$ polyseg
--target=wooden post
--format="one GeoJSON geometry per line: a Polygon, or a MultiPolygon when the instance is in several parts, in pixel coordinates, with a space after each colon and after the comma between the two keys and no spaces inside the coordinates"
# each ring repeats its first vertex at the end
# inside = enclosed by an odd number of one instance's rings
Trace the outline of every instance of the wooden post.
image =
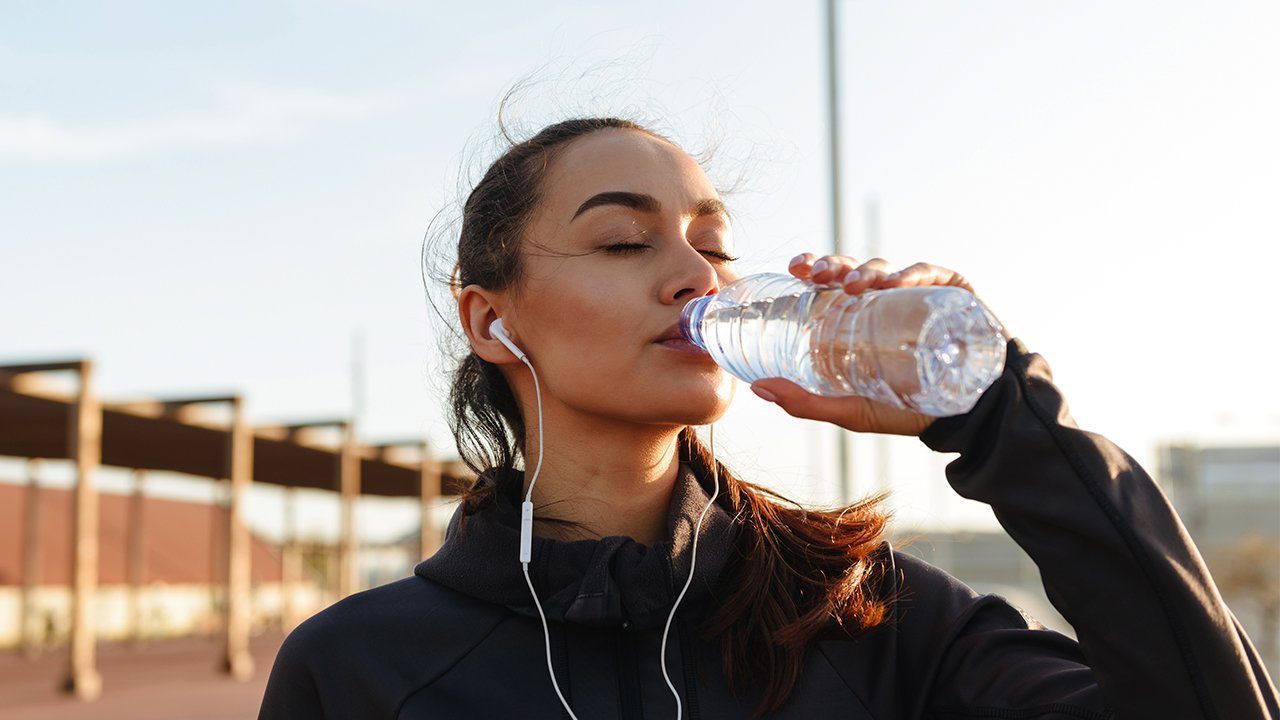
{"type": "Polygon", "coordinates": [[[93,391],[91,362],[84,361],[79,364],[80,382],[79,395],[69,414],[70,455],[74,458],[77,468],[74,509],[73,572],[73,600],[71,642],[68,675],[63,688],[83,700],[94,700],[101,694],[102,680],[96,668],[93,604],[98,578],[98,547],[99,509],[95,478],[101,455],[102,409],[93,391]]]}
{"type": "Polygon", "coordinates": [[[340,567],[338,554],[333,547],[323,546],[325,554],[325,575],[327,579],[335,579],[332,584],[327,583],[325,588],[326,594],[326,603],[332,603],[342,598],[337,595],[337,580],[340,576],[340,567]]]}
{"type": "Polygon", "coordinates": [[[424,442],[421,446],[421,463],[419,485],[421,522],[420,527],[420,559],[425,559],[433,554],[439,547],[439,534],[435,525],[433,509],[441,491],[441,470],[439,462],[435,459],[428,443],[424,442]]]}
{"type": "Polygon", "coordinates": [[[287,486],[284,490],[284,512],[281,576],[281,590],[282,598],[281,621],[282,631],[288,635],[301,621],[297,598],[301,577],[301,554],[297,539],[297,488],[287,486]]]}
{"type": "Polygon", "coordinates": [[[146,581],[147,567],[147,550],[146,539],[147,533],[144,490],[146,470],[135,469],[132,477],[133,483],[132,493],[130,497],[127,533],[128,556],[129,610],[130,637],[135,644],[144,641],[142,597],[146,581]]]}
{"type": "Polygon", "coordinates": [[[358,499],[361,491],[360,458],[354,436],[354,426],[348,423],[344,427],[343,441],[339,452],[338,465],[338,483],[341,496],[341,528],[342,534],[339,551],[339,562],[338,595],[341,600],[357,591],[359,579],[358,572],[358,543],[355,513],[358,499]]]}
{"type": "Polygon", "coordinates": [[[212,519],[210,525],[210,604],[215,609],[214,618],[216,625],[214,631],[220,640],[225,640],[228,615],[228,604],[229,534],[229,480],[225,478],[218,478],[213,480],[213,494],[212,519]]]}
{"type": "Polygon", "coordinates": [[[243,416],[241,399],[235,397],[232,401],[233,417],[228,442],[228,465],[230,485],[227,543],[227,616],[225,624],[225,647],[224,670],[239,680],[248,680],[253,676],[254,664],[249,649],[251,612],[250,608],[251,576],[251,537],[244,519],[245,494],[251,481],[253,466],[253,433],[243,416]]]}
{"type": "Polygon", "coordinates": [[[39,471],[42,461],[36,457],[27,462],[28,481],[24,506],[23,569],[20,616],[20,645],[25,656],[32,657],[39,653],[43,642],[43,633],[38,623],[35,605],[35,593],[41,577],[42,552],[41,543],[39,471]]]}

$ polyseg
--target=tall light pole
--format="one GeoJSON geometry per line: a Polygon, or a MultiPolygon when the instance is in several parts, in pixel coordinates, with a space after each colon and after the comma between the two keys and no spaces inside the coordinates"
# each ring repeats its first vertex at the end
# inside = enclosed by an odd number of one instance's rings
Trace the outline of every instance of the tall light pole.
{"type": "MultiPolygon", "coordinates": [[[[837,46],[836,0],[826,0],[827,58],[829,122],[831,202],[833,244],[833,254],[846,255],[844,248],[840,175],[839,110],[837,46]]],[[[843,429],[837,428],[837,470],[840,483],[840,495],[842,504],[852,503],[854,489],[850,445],[852,438],[843,429]]]]}
{"type": "Polygon", "coordinates": [[[828,90],[831,172],[833,250],[836,255],[844,254],[843,232],[841,208],[839,119],[836,12],[836,0],[826,0],[827,38],[828,90]]]}

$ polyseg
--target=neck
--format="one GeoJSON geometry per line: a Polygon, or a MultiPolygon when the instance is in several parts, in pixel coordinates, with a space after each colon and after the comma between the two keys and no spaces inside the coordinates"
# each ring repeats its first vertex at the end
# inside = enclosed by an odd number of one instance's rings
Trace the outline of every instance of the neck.
{"type": "MultiPolygon", "coordinates": [[[[595,539],[611,536],[626,536],[649,546],[667,539],[666,519],[679,468],[677,443],[680,427],[658,427],[619,423],[610,425],[587,419],[576,423],[554,422],[545,417],[548,428],[541,468],[532,492],[535,510],[535,534],[560,540],[595,539]],[[552,518],[561,522],[539,522],[539,518],[552,518]],[[590,427],[573,427],[580,423],[590,427]]],[[[526,487],[537,464],[537,427],[531,427],[526,440],[526,487]]]]}

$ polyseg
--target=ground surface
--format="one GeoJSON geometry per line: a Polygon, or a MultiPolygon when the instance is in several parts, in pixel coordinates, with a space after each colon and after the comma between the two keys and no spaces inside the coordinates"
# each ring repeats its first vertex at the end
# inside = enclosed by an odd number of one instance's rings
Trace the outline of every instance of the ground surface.
{"type": "Polygon", "coordinates": [[[0,720],[250,720],[255,719],[272,662],[283,638],[277,635],[255,638],[250,646],[257,667],[252,680],[240,683],[219,672],[219,650],[217,642],[203,637],[149,643],[139,646],[100,644],[97,664],[103,679],[103,695],[95,702],[82,702],[58,691],[67,665],[66,649],[49,651],[31,660],[11,652],[0,652],[0,720]]]}

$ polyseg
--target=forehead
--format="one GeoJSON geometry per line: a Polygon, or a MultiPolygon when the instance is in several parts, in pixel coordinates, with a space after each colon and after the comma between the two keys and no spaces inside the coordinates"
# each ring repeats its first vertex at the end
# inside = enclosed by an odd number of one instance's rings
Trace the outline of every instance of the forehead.
{"type": "Polygon", "coordinates": [[[548,171],[543,199],[545,209],[564,220],[563,212],[573,213],[582,202],[600,192],[621,191],[649,194],[658,199],[663,207],[683,212],[703,200],[720,197],[696,160],[682,150],[664,140],[638,131],[612,128],[595,132],[572,142],[559,155],[548,171]]]}

